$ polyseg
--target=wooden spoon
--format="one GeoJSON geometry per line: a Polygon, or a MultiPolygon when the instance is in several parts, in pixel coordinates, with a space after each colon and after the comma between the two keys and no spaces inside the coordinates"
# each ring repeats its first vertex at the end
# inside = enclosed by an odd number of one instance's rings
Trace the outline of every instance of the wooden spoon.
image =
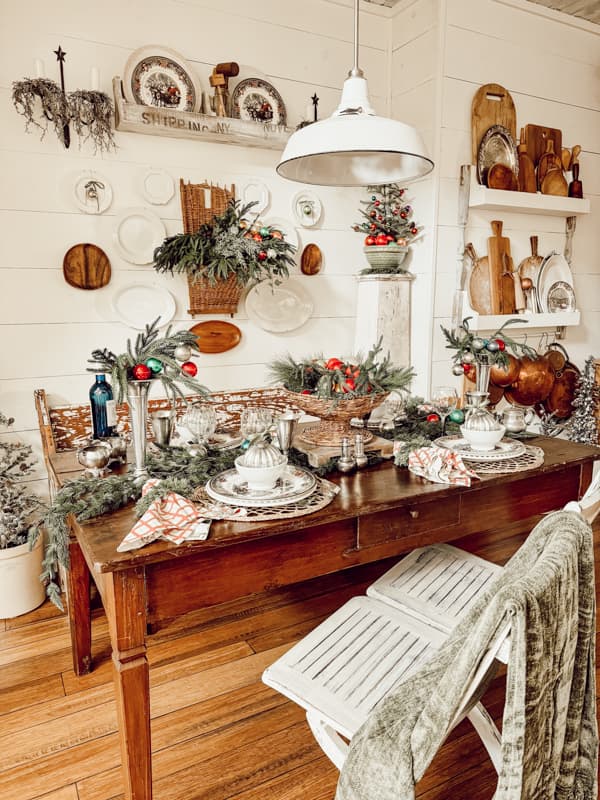
{"type": "Polygon", "coordinates": [[[305,245],[301,256],[300,267],[303,274],[308,275],[315,275],[321,270],[322,264],[322,253],[318,245],[312,243],[305,245]]]}

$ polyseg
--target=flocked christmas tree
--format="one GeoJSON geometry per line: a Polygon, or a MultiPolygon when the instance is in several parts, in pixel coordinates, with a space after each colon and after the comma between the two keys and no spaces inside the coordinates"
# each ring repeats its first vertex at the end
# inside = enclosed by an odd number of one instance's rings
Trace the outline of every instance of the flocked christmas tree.
{"type": "Polygon", "coordinates": [[[598,423],[596,415],[600,402],[600,388],[595,382],[595,371],[594,356],[589,356],[585,363],[584,369],[577,381],[573,403],[574,412],[571,418],[567,437],[572,441],[594,445],[598,444],[598,423]]]}
{"type": "Polygon", "coordinates": [[[365,219],[352,227],[354,231],[365,233],[365,246],[386,245],[393,243],[407,246],[419,233],[420,229],[412,218],[413,211],[412,207],[404,202],[403,197],[406,191],[397,184],[384,184],[384,185],[366,187],[371,196],[368,200],[360,201],[362,206],[359,211],[365,219]]]}

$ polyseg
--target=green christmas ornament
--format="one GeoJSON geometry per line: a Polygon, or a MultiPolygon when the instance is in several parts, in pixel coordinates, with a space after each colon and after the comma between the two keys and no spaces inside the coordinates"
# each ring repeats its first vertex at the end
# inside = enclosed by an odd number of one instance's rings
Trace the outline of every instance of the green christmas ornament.
{"type": "Polygon", "coordinates": [[[146,360],[145,363],[146,366],[149,367],[153,374],[158,374],[163,370],[163,365],[161,361],[157,358],[151,357],[146,360]]]}
{"type": "Polygon", "coordinates": [[[449,415],[449,419],[454,422],[461,425],[464,421],[465,416],[463,411],[460,409],[454,409],[449,415]]]}
{"type": "Polygon", "coordinates": [[[270,231],[269,230],[267,227],[263,227],[261,228],[260,228],[259,232],[262,237],[266,237],[269,236],[270,231]]]}

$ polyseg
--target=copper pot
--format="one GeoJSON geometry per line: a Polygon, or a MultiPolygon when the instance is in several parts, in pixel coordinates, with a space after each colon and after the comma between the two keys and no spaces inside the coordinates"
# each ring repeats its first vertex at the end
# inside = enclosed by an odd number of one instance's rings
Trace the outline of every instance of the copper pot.
{"type": "Polygon", "coordinates": [[[552,343],[544,357],[548,361],[555,375],[554,384],[548,396],[543,400],[543,408],[549,414],[553,414],[556,419],[566,419],[571,416],[573,409],[572,404],[575,397],[577,383],[580,373],[578,367],[569,361],[568,352],[558,343],[552,343]]]}
{"type": "Polygon", "coordinates": [[[555,375],[548,361],[543,357],[535,359],[524,356],[520,359],[521,365],[517,380],[505,389],[505,397],[511,403],[524,406],[532,406],[545,400],[554,386],[555,375]]]}
{"type": "Polygon", "coordinates": [[[508,362],[506,366],[499,364],[492,366],[490,373],[490,381],[497,386],[502,387],[508,386],[517,380],[521,366],[520,360],[511,354],[507,354],[508,362]]]}

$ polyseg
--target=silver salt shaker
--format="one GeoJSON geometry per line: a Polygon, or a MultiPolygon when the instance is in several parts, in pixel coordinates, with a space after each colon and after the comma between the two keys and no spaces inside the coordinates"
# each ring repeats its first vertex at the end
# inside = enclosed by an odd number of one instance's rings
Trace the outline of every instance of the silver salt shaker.
{"type": "Polygon", "coordinates": [[[360,469],[364,467],[368,464],[368,458],[365,453],[364,446],[364,439],[360,433],[356,433],[354,439],[354,457],[357,469],[360,469]]]}
{"type": "Polygon", "coordinates": [[[356,460],[352,455],[350,449],[349,438],[343,437],[341,445],[341,455],[337,462],[337,467],[340,472],[346,473],[352,471],[356,465],[356,460]]]}

